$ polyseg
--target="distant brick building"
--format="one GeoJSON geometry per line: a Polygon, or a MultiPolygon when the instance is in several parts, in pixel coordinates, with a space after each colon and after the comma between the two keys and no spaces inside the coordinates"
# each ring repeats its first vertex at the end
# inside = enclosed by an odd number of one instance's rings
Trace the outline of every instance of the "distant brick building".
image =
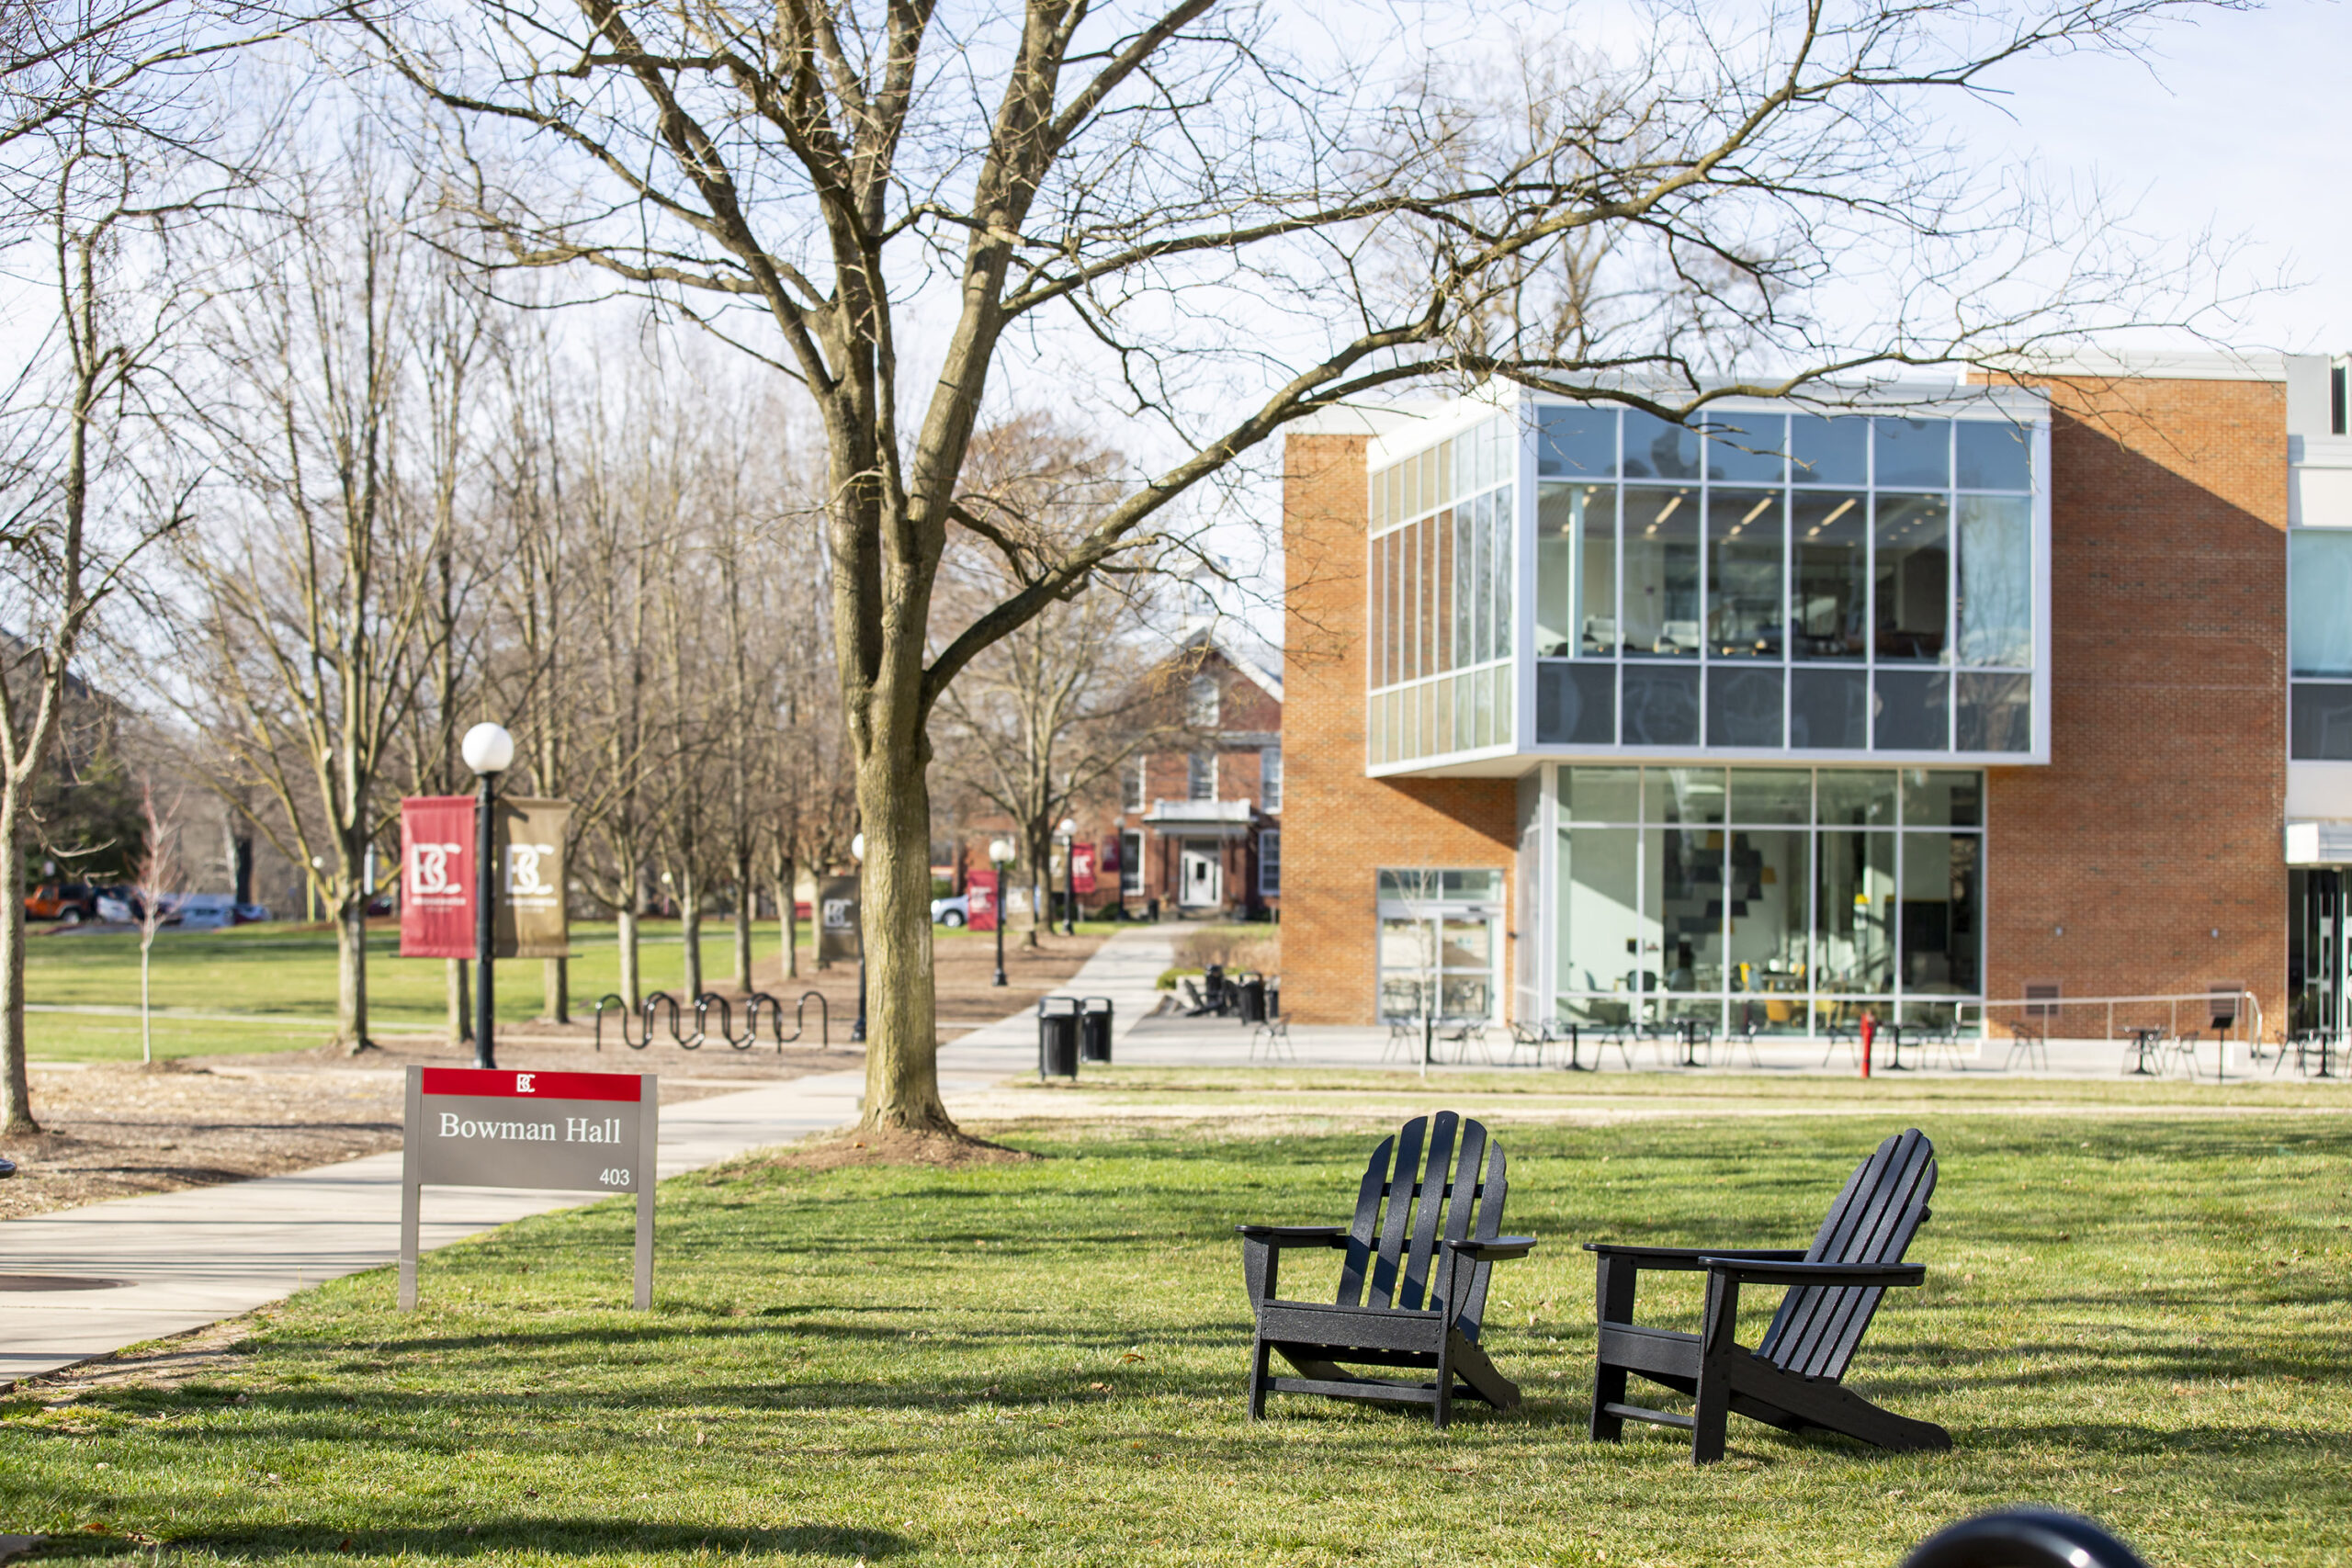
{"type": "Polygon", "coordinates": [[[1154,749],[1136,756],[1122,772],[1117,830],[1122,897],[1136,913],[1156,902],[1163,913],[1255,917],[1281,908],[1283,696],[1281,674],[1271,658],[1243,652],[1204,628],[1186,637],[1162,668],[1171,701],[1184,709],[1168,728],[1190,732],[1182,750],[1154,749]]]}
{"type": "Polygon", "coordinates": [[[2344,866],[2352,863],[2352,457],[2343,361],[2204,355],[2102,367],[2028,387],[1890,396],[1884,412],[1832,414],[1762,402],[1716,406],[1704,435],[1627,412],[1510,393],[1304,429],[1286,445],[1285,1008],[1303,1021],[1364,1023],[1437,1002],[1447,1016],[1700,1021],[1758,1032],[1812,1033],[1860,1015],[1936,1022],[1966,1002],[2253,988],[2270,1026],[2345,1030],[2344,866]]]}

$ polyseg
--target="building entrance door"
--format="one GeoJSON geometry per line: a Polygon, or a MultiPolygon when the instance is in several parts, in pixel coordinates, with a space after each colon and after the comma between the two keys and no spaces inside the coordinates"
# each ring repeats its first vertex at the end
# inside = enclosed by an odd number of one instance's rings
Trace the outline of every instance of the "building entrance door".
{"type": "Polygon", "coordinates": [[[1183,840],[1180,853],[1179,903],[1182,908],[1215,908],[1222,903],[1222,841],[1214,840],[1183,840]]]}
{"type": "Polygon", "coordinates": [[[2347,953],[2346,939],[2346,874],[2341,869],[2312,869],[2290,872],[2290,1029],[2299,1032],[2313,1032],[2343,1039],[2346,1032],[2347,979],[2352,979],[2352,953],[2347,953]]]}
{"type": "Polygon", "coordinates": [[[1500,874],[1492,873],[1385,872],[1380,873],[1378,1006],[1383,1021],[1417,1019],[1430,1007],[1440,1021],[1453,1024],[1495,1022],[1500,988],[1500,874]]]}

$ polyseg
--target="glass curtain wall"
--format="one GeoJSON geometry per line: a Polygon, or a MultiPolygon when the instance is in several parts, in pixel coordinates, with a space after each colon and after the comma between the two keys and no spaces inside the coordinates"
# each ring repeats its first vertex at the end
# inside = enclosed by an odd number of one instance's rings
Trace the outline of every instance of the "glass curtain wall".
{"type": "Polygon", "coordinates": [[[1368,760],[1374,765],[1514,742],[1512,673],[1515,582],[1517,414],[1506,413],[1370,474],[1368,760]]]}
{"type": "Polygon", "coordinates": [[[1949,1023],[1958,1002],[1982,998],[1982,774],[1943,771],[1562,767],[1554,770],[1559,826],[1553,933],[1557,1017],[1590,1027],[1656,1026],[1687,1017],[1732,1032],[1807,1034],[1854,1024],[1867,1010],[1887,1022],[1949,1023]]]}
{"type": "Polygon", "coordinates": [[[2289,534],[2290,598],[2290,756],[2296,760],[2352,761],[2352,529],[2297,528],[2289,534]]]}
{"type": "Polygon", "coordinates": [[[2031,431],[2006,421],[1720,412],[1703,434],[1634,411],[1550,404],[1537,409],[1536,741],[1581,746],[1748,747],[1761,750],[2012,752],[2030,750],[2033,611],[2031,431]]]}

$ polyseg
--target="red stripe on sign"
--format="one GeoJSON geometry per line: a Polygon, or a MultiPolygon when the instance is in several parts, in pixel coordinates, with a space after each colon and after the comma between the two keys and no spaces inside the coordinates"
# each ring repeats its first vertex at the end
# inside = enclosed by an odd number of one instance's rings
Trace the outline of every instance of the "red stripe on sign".
{"type": "Polygon", "coordinates": [[[428,1067],[422,1071],[422,1092],[425,1095],[639,1102],[643,1075],[428,1067]]]}

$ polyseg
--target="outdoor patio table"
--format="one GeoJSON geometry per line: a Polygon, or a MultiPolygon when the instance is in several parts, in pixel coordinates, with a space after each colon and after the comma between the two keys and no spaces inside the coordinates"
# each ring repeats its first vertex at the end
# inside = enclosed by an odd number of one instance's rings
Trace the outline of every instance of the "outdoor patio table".
{"type": "Polygon", "coordinates": [[[1683,1048],[1680,1065],[1689,1067],[1703,1066],[1695,1054],[1702,1040],[1702,1021],[1694,1019],[1682,1019],[1675,1021],[1677,1035],[1683,1048]]]}
{"type": "Polygon", "coordinates": [[[2155,1076],[2148,1066],[2149,1055],[2165,1035],[2165,1030],[2160,1027],[2137,1027],[2132,1031],[2135,1050],[2135,1065],[2132,1070],[2133,1076],[2155,1076]]]}
{"type": "Polygon", "coordinates": [[[1898,1023],[1886,1023],[1876,1026],[1876,1032],[1887,1040],[1891,1050],[1891,1058],[1886,1070],[1893,1071],[1905,1071],[1913,1070],[1904,1065],[1901,1059],[1905,1025],[1898,1023]]]}

